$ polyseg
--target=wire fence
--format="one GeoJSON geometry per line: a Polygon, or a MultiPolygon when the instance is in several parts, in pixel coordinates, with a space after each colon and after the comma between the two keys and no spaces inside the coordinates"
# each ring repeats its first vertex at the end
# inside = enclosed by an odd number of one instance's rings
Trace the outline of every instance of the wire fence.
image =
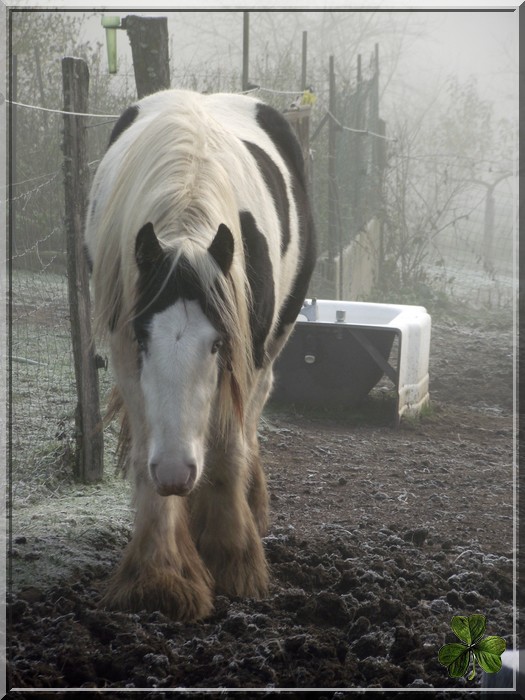
{"type": "Polygon", "coordinates": [[[67,295],[67,282],[64,275],[50,272],[43,265],[40,271],[26,271],[13,266],[11,279],[12,321],[11,351],[12,393],[11,411],[12,431],[12,462],[14,491],[13,496],[18,504],[31,500],[31,494],[35,483],[55,489],[60,479],[72,473],[71,463],[74,449],[74,415],[76,404],[76,393],[69,325],[69,313],[67,295]],[[54,466],[52,470],[47,469],[50,463],[54,466]]]}
{"type": "MultiPolygon", "coordinates": [[[[68,294],[64,216],[63,156],[61,148],[63,117],[59,110],[47,110],[46,127],[46,171],[38,175],[30,171],[30,162],[43,162],[36,152],[34,142],[26,138],[18,138],[16,142],[16,175],[11,187],[10,285],[11,319],[10,344],[11,372],[11,398],[10,405],[11,439],[12,498],[19,508],[41,497],[42,492],[52,493],[72,479],[75,450],[75,414],[77,398],[72,348],[68,294]]],[[[110,124],[99,128],[91,143],[94,170],[109,135],[110,124]]],[[[111,385],[111,373],[100,372],[102,397],[108,393],[111,385]]]]}
{"type": "MultiPolygon", "coordinates": [[[[72,479],[76,446],[75,412],[77,405],[77,394],[74,370],[66,273],[53,271],[54,261],[43,262],[39,270],[31,261],[31,269],[20,268],[15,258],[12,265],[10,290],[11,302],[11,424],[12,428],[11,461],[14,488],[13,497],[19,506],[32,501],[35,486],[53,492],[72,479]]],[[[102,397],[106,397],[112,386],[111,370],[99,373],[102,397]]],[[[51,238],[59,236],[58,228],[51,238]]]]}

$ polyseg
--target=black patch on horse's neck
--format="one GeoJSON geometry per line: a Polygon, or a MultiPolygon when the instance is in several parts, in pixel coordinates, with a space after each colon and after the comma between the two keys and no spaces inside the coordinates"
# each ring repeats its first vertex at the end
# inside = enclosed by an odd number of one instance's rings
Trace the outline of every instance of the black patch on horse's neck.
{"type": "Polygon", "coordinates": [[[251,290],[252,302],[250,313],[250,324],[254,364],[256,368],[260,368],[264,365],[265,355],[265,343],[272,324],[275,304],[275,297],[272,264],[270,258],[267,240],[257,227],[254,217],[249,211],[241,211],[239,215],[242,235],[247,276],[251,290]]]}
{"type": "Polygon", "coordinates": [[[131,105],[120,116],[112,130],[108,145],[108,149],[120,136],[135,120],[139,113],[139,107],[136,105],[131,105]]]}
{"type": "Polygon", "coordinates": [[[299,253],[301,257],[297,269],[295,278],[291,289],[279,313],[279,323],[275,333],[275,337],[282,335],[289,325],[295,322],[300,311],[305,298],[312,273],[316,263],[316,252],[315,229],[307,195],[301,184],[295,180],[293,190],[297,209],[301,212],[300,221],[300,248],[299,253]]]}
{"type": "Polygon", "coordinates": [[[291,126],[284,116],[268,105],[259,102],[256,108],[256,119],[259,126],[268,134],[287,166],[291,175],[293,196],[298,214],[300,230],[299,235],[300,243],[299,247],[300,259],[293,284],[289,294],[279,312],[279,322],[274,336],[279,337],[296,319],[306,295],[310,278],[316,261],[315,231],[309,204],[304,167],[304,159],[300,145],[291,126]]]}
{"type": "Polygon", "coordinates": [[[244,140],[243,142],[255,159],[269,191],[273,198],[281,227],[281,254],[284,255],[288,248],[290,241],[290,208],[284,179],[281,172],[276,164],[265,151],[255,144],[244,140]]]}
{"type": "Polygon", "coordinates": [[[283,115],[270,106],[263,103],[258,103],[256,109],[256,119],[258,124],[268,135],[272,140],[279,152],[281,156],[291,171],[299,180],[303,186],[305,186],[304,163],[302,151],[299,143],[292,128],[289,123],[283,115]]]}

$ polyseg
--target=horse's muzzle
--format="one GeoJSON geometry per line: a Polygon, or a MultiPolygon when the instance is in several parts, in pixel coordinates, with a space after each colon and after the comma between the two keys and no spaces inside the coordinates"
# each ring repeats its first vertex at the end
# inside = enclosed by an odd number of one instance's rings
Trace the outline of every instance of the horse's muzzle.
{"type": "Polygon", "coordinates": [[[158,494],[162,496],[187,496],[193,488],[197,479],[197,466],[193,463],[175,467],[172,465],[165,465],[155,462],[150,462],[149,466],[152,479],[158,494]]]}

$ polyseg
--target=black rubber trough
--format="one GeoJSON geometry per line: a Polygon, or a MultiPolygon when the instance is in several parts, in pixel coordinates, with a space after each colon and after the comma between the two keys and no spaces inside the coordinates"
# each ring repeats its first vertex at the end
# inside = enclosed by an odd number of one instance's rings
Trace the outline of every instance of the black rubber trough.
{"type": "Polygon", "coordinates": [[[430,317],[423,307],[359,302],[346,302],[327,300],[306,300],[290,339],[276,362],[274,387],[271,401],[276,404],[290,404],[314,408],[352,408],[358,405],[385,374],[392,380],[398,398],[397,415],[398,420],[405,412],[416,413],[428,402],[428,368],[430,341],[430,317]],[[396,360],[388,362],[396,337],[399,343],[396,360]]]}

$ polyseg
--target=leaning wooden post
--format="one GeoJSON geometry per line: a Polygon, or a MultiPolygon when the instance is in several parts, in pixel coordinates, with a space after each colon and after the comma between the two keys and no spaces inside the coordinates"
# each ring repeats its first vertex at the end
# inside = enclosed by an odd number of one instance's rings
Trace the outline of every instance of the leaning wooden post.
{"type": "Polygon", "coordinates": [[[126,30],[131,46],[137,93],[139,99],[153,93],[170,87],[169,48],[169,37],[166,17],[145,17],[130,15],[122,19],[121,28],[126,30]]]}
{"type": "MultiPolygon", "coordinates": [[[[85,220],[89,175],[86,142],[86,117],[64,114],[64,140],[63,144],[68,285],[71,329],[78,403],[76,413],[76,458],[75,475],[85,483],[101,480],[103,473],[103,437],[98,387],[98,379],[94,345],[91,332],[91,309],[89,291],[89,274],[83,246],[83,228],[85,220]]],[[[86,63],[81,59],[66,57],[62,61],[64,112],[87,113],[88,107],[89,71],[86,63]]]]}

